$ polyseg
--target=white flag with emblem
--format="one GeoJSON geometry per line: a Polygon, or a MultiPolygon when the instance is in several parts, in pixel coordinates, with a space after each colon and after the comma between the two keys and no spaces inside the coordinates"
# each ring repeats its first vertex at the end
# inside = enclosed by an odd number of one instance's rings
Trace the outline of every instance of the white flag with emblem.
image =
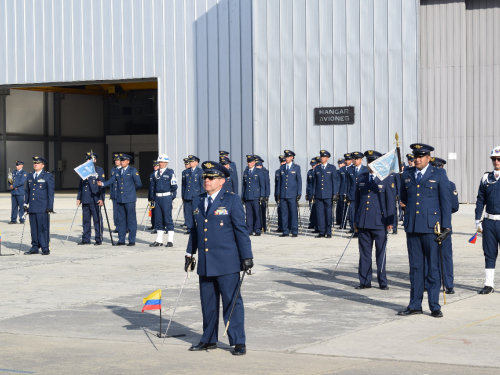
{"type": "Polygon", "coordinates": [[[369,168],[373,171],[380,180],[384,180],[385,178],[394,173],[399,173],[398,157],[396,148],[393,149],[381,157],[369,164],[369,168]]]}

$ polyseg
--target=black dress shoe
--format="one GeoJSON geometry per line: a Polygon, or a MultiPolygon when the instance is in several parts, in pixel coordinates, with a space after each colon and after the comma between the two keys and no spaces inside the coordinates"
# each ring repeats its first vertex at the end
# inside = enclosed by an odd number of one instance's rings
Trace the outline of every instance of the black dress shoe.
{"type": "Polygon", "coordinates": [[[479,291],[479,294],[487,294],[494,293],[494,288],[489,286],[484,286],[484,288],[479,291]]]}
{"type": "Polygon", "coordinates": [[[186,224],[182,224],[179,226],[183,227],[187,227],[187,225],[186,224]]]}
{"type": "Polygon", "coordinates": [[[308,227],[308,229],[314,229],[314,225],[310,224],[308,227]]]}
{"type": "Polygon", "coordinates": [[[325,237],[325,235],[320,233],[316,235],[315,238],[320,238],[325,237]]]}
{"type": "Polygon", "coordinates": [[[50,251],[42,251],[41,255],[49,255],[50,253],[50,251]]]}
{"type": "Polygon", "coordinates": [[[351,229],[351,231],[350,229],[348,233],[354,233],[354,230],[351,229]]]}
{"type": "Polygon", "coordinates": [[[183,233],[186,235],[189,235],[190,233],[191,232],[187,231],[183,233]]]}
{"type": "Polygon", "coordinates": [[[82,241],[83,242],[78,243],[78,245],[90,245],[91,243],[90,242],[86,242],[82,241]]]}
{"type": "Polygon", "coordinates": [[[326,233],[325,238],[332,238],[332,235],[331,234],[327,234],[326,233]]]}
{"type": "Polygon", "coordinates": [[[246,345],[244,344],[236,344],[234,349],[232,353],[234,355],[245,355],[246,353],[246,345]]]}
{"type": "Polygon", "coordinates": [[[292,234],[292,238],[293,236],[294,238],[298,236],[298,234],[292,234]]]}
{"type": "Polygon", "coordinates": [[[126,245],[128,246],[135,246],[135,242],[134,243],[130,243],[126,245]]]}
{"type": "Polygon", "coordinates": [[[9,222],[7,223],[9,224],[17,224],[17,221],[11,221],[9,222]]]}
{"type": "Polygon", "coordinates": [[[446,289],[445,293],[448,294],[455,294],[454,288],[446,288],[446,289]]]}
{"type": "Polygon", "coordinates": [[[148,226],[147,230],[153,230],[156,228],[153,226],[149,227],[148,226]]]}
{"type": "Polygon", "coordinates": [[[414,309],[406,308],[407,309],[403,311],[399,311],[397,315],[404,316],[414,315],[419,314],[423,314],[422,310],[418,310],[414,309]]]}
{"type": "Polygon", "coordinates": [[[155,230],[150,233],[152,234],[157,234],[157,230],[155,230]]]}
{"type": "Polygon", "coordinates": [[[389,288],[386,284],[385,286],[379,286],[379,289],[382,290],[389,290],[389,288]]]}
{"type": "Polygon", "coordinates": [[[149,247],[156,247],[163,246],[163,243],[159,243],[155,241],[155,242],[149,245],[149,247]]]}
{"type": "Polygon", "coordinates": [[[173,247],[173,243],[172,242],[168,242],[165,246],[166,247],[173,247]]]}
{"type": "Polygon", "coordinates": [[[359,284],[361,285],[356,286],[355,289],[366,289],[371,288],[371,285],[359,284]]]}
{"type": "Polygon", "coordinates": [[[434,310],[436,311],[432,311],[431,316],[436,318],[440,318],[443,317],[443,314],[441,310],[434,310]]]}
{"type": "Polygon", "coordinates": [[[261,236],[261,233],[255,233],[254,236],[261,236]]]}
{"type": "Polygon", "coordinates": [[[395,233],[393,230],[392,234],[395,235],[399,232],[396,231],[395,233]]]}
{"type": "Polygon", "coordinates": [[[284,234],[284,233],[279,236],[280,237],[289,237],[289,234],[284,234]]]}
{"type": "Polygon", "coordinates": [[[97,246],[102,245],[102,241],[96,241],[94,245],[97,246]]]}
{"type": "Polygon", "coordinates": [[[111,233],[118,233],[118,230],[116,229],[111,233]]]}
{"type": "Polygon", "coordinates": [[[23,255],[32,255],[39,254],[39,251],[38,250],[34,251],[36,250],[31,250],[23,253],[25,254],[23,255]]]}
{"type": "Polygon", "coordinates": [[[195,351],[210,350],[218,348],[216,343],[206,343],[200,342],[196,345],[192,345],[189,349],[189,351],[195,351]]]}
{"type": "Polygon", "coordinates": [[[113,245],[115,246],[123,246],[127,245],[124,243],[118,242],[113,245]]]}

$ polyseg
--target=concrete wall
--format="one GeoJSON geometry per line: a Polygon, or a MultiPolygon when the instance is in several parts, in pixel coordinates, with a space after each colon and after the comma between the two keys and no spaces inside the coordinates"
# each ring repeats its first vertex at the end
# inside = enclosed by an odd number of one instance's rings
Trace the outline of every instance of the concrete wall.
{"type": "MultiPolygon", "coordinates": [[[[110,169],[112,168],[114,164],[112,154],[119,151],[127,153],[128,152],[134,152],[134,166],[140,173],[139,160],[139,152],[150,151],[158,151],[158,140],[156,135],[136,135],[132,136],[128,135],[111,135],[106,137],[106,143],[108,146],[108,157],[110,169]]],[[[173,164],[168,167],[174,168],[173,164]]],[[[109,174],[110,170],[105,172],[109,174]]]]}

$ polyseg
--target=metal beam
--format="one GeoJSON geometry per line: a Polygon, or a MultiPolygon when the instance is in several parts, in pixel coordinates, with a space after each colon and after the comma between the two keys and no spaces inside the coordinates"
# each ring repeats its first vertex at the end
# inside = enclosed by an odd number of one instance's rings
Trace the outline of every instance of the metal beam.
{"type": "Polygon", "coordinates": [[[61,87],[64,86],[87,85],[91,85],[93,86],[103,84],[131,83],[138,82],[148,82],[157,81],[157,77],[150,77],[146,78],[136,79],[118,80],[114,80],[92,81],[84,81],[62,82],[47,82],[35,84],[28,84],[6,85],[0,85],[0,89],[3,88],[20,88],[24,87],[57,86],[61,87]]]}
{"type": "Polygon", "coordinates": [[[58,163],[61,159],[61,153],[62,155],[61,146],[61,102],[64,98],[64,94],[56,93],[54,95],[54,136],[56,139],[54,142],[54,151],[55,189],[57,190],[61,189],[62,186],[61,171],[58,170],[58,163]]]}
{"type": "MultiPolygon", "coordinates": [[[[6,141],[32,141],[55,142],[59,141],[62,142],[74,142],[97,143],[105,143],[105,137],[60,137],[52,136],[34,135],[12,134],[8,133],[6,137],[6,141]]],[[[3,136],[0,134],[0,140],[3,140],[3,136]]]]}
{"type": "MultiPolygon", "coordinates": [[[[0,191],[7,191],[7,155],[6,144],[7,140],[6,137],[2,137],[0,144],[0,191]]],[[[0,89],[0,132],[5,135],[7,131],[6,122],[6,96],[10,94],[10,90],[6,89],[0,89]]]]}

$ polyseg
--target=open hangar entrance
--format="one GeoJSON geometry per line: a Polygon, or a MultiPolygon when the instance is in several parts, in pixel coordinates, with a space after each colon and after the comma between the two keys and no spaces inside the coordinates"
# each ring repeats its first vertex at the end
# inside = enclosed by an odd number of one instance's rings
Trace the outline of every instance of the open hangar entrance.
{"type": "Polygon", "coordinates": [[[47,170],[54,174],[56,190],[71,189],[78,189],[79,177],[73,169],[85,161],[85,153],[91,150],[99,155],[98,163],[105,171],[107,179],[110,175],[110,171],[114,164],[112,154],[118,152],[133,155],[133,165],[139,172],[144,188],[149,188],[149,176],[152,171],[152,160],[156,158],[158,153],[158,108],[157,83],[155,79],[142,80],[103,82],[84,82],[38,86],[14,87],[0,91],[0,117],[2,140],[2,162],[0,166],[1,180],[0,190],[7,191],[6,176],[9,170],[15,170],[15,160],[25,161],[25,170],[32,171],[31,158],[36,155],[45,157],[48,161],[47,170]]]}

